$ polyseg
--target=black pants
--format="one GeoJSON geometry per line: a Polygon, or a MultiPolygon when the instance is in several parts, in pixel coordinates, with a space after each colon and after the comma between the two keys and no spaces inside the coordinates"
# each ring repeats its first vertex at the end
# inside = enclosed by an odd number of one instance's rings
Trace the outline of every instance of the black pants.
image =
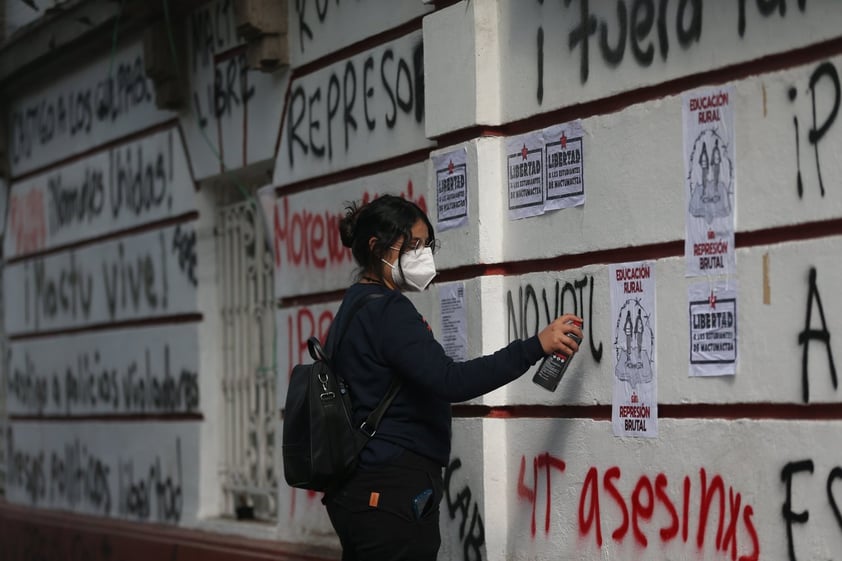
{"type": "Polygon", "coordinates": [[[435,561],[441,542],[439,530],[439,503],[442,497],[442,468],[419,456],[405,452],[394,464],[374,469],[359,469],[341,490],[324,498],[328,514],[343,548],[342,561],[435,561]]]}

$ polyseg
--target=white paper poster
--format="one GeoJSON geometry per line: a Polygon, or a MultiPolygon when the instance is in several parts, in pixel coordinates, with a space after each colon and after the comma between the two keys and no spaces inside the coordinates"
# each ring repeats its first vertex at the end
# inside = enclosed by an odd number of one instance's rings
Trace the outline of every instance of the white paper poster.
{"type": "Polygon", "coordinates": [[[611,310],[614,320],[612,334],[614,357],[614,380],[612,396],[612,427],[615,436],[657,437],[658,431],[657,416],[657,379],[655,359],[656,341],[655,288],[654,262],[647,261],[614,265],[610,267],[611,310]]]}
{"type": "Polygon", "coordinates": [[[467,151],[464,147],[458,150],[437,155],[432,157],[436,180],[437,231],[442,231],[462,226],[468,223],[467,151]]]}
{"type": "Polygon", "coordinates": [[[544,214],[543,160],[543,131],[537,131],[514,137],[507,138],[506,143],[508,214],[510,220],[520,219],[544,214]]]}
{"type": "Polygon", "coordinates": [[[714,283],[702,282],[691,285],[688,290],[690,339],[690,359],[689,376],[709,376],[732,375],[736,373],[737,353],[737,291],[722,280],[714,283]]]}
{"type": "Polygon", "coordinates": [[[585,201],[584,178],[584,148],[583,141],[584,133],[581,122],[577,120],[572,122],[553,126],[544,129],[543,136],[545,151],[545,195],[544,210],[547,211],[583,205],[585,201]]]}
{"type": "Polygon", "coordinates": [[[439,285],[439,292],[441,316],[441,332],[440,341],[447,355],[455,361],[459,362],[467,360],[467,328],[464,290],[464,283],[447,283],[439,285]]]}
{"type": "Polygon", "coordinates": [[[728,86],[709,88],[686,93],[682,97],[682,109],[684,136],[685,188],[687,210],[686,217],[685,256],[687,264],[687,276],[731,274],[736,270],[734,241],[735,219],[735,140],[733,105],[735,101],[735,87],[728,86]]]}

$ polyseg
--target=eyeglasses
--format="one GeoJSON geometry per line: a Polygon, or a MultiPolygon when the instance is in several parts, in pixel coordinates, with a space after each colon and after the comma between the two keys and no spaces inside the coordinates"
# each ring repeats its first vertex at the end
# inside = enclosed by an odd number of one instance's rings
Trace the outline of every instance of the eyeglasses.
{"type": "Polygon", "coordinates": [[[433,239],[428,241],[423,240],[419,238],[413,238],[408,242],[409,249],[416,250],[416,251],[426,247],[430,248],[433,254],[437,253],[438,250],[441,246],[441,241],[437,239],[433,239]]]}

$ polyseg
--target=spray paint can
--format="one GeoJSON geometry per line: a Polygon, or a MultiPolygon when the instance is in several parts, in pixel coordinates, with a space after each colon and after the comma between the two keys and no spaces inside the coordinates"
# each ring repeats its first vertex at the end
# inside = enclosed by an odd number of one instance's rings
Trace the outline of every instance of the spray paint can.
{"type": "MultiPolygon", "coordinates": [[[[536,384],[550,391],[555,391],[569,365],[571,357],[560,353],[554,353],[545,357],[539,367],[532,380],[536,384]]],[[[580,344],[582,339],[572,333],[567,335],[580,344]]],[[[578,323],[570,322],[570,323],[582,327],[578,323]]]]}

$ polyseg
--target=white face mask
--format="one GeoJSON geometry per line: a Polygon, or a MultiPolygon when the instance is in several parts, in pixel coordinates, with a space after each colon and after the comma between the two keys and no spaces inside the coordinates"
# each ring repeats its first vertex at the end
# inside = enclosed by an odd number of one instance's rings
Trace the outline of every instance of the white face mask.
{"type": "Polygon", "coordinates": [[[392,278],[396,286],[412,291],[424,291],[436,275],[436,269],[432,249],[429,247],[422,247],[421,249],[415,250],[410,250],[400,255],[400,266],[381,260],[392,268],[392,278]]]}

